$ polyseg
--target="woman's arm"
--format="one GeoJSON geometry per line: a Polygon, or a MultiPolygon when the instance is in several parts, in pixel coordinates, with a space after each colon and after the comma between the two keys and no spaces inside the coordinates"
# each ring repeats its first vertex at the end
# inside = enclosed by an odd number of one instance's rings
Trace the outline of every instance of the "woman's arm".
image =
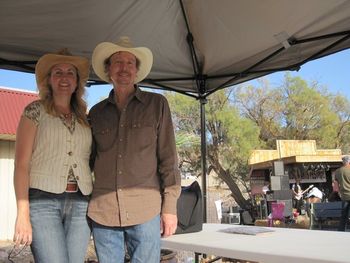
{"type": "Polygon", "coordinates": [[[37,128],[33,121],[24,116],[22,116],[17,129],[16,140],[15,166],[14,177],[14,185],[16,197],[17,209],[17,216],[15,226],[14,241],[16,245],[25,244],[30,245],[32,241],[32,229],[30,221],[29,204],[28,194],[29,190],[29,169],[37,128]]]}

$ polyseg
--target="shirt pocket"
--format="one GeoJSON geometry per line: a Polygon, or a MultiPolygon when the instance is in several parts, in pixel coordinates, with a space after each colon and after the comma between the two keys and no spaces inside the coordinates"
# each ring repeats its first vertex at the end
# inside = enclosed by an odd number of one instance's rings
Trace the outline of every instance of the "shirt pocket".
{"type": "Polygon", "coordinates": [[[116,138],[116,129],[113,129],[109,127],[102,127],[94,130],[93,128],[93,135],[96,142],[97,150],[102,152],[110,150],[113,146],[115,142],[116,138]]]}
{"type": "Polygon", "coordinates": [[[128,139],[137,150],[141,150],[151,145],[155,145],[157,137],[157,135],[156,126],[154,122],[148,121],[134,121],[130,123],[129,130],[130,131],[128,135],[130,136],[128,139]]]}

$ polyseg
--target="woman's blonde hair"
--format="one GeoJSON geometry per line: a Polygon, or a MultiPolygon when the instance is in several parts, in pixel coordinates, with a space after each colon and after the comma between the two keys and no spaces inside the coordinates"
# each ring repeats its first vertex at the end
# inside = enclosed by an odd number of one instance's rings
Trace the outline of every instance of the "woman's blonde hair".
{"type": "MultiPolygon", "coordinates": [[[[77,80],[77,86],[71,97],[70,105],[73,112],[76,116],[79,123],[89,127],[89,125],[87,118],[87,105],[84,99],[85,89],[84,83],[80,81],[79,71],[76,68],[77,80]]],[[[46,85],[42,85],[39,91],[39,95],[42,102],[47,113],[55,116],[59,116],[59,112],[55,109],[53,97],[53,90],[49,80],[51,73],[52,67],[46,76],[45,81],[46,85]]],[[[59,55],[72,56],[66,48],[58,52],[59,55]]]]}

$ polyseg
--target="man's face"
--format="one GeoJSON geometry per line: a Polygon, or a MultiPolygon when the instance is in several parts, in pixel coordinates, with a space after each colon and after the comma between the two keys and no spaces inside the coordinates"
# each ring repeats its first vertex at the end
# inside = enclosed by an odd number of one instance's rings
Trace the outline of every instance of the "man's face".
{"type": "Polygon", "coordinates": [[[116,53],[112,55],[110,59],[109,71],[109,77],[111,78],[112,82],[118,86],[128,86],[133,85],[136,78],[137,72],[137,68],[136,57],[132,54],[128,52],[122,51],[116,53]]]}

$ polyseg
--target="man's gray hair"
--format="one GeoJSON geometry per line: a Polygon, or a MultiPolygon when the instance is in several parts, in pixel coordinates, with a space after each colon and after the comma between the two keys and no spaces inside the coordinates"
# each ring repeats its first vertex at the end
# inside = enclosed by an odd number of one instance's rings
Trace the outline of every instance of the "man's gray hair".
{"type": "Polygon", "coordinates": [[[350,163],[350,156],[346,156],[348,155],[344,156],[343,155],[342,160],[343,164],[346,165],[350,163]]]}

